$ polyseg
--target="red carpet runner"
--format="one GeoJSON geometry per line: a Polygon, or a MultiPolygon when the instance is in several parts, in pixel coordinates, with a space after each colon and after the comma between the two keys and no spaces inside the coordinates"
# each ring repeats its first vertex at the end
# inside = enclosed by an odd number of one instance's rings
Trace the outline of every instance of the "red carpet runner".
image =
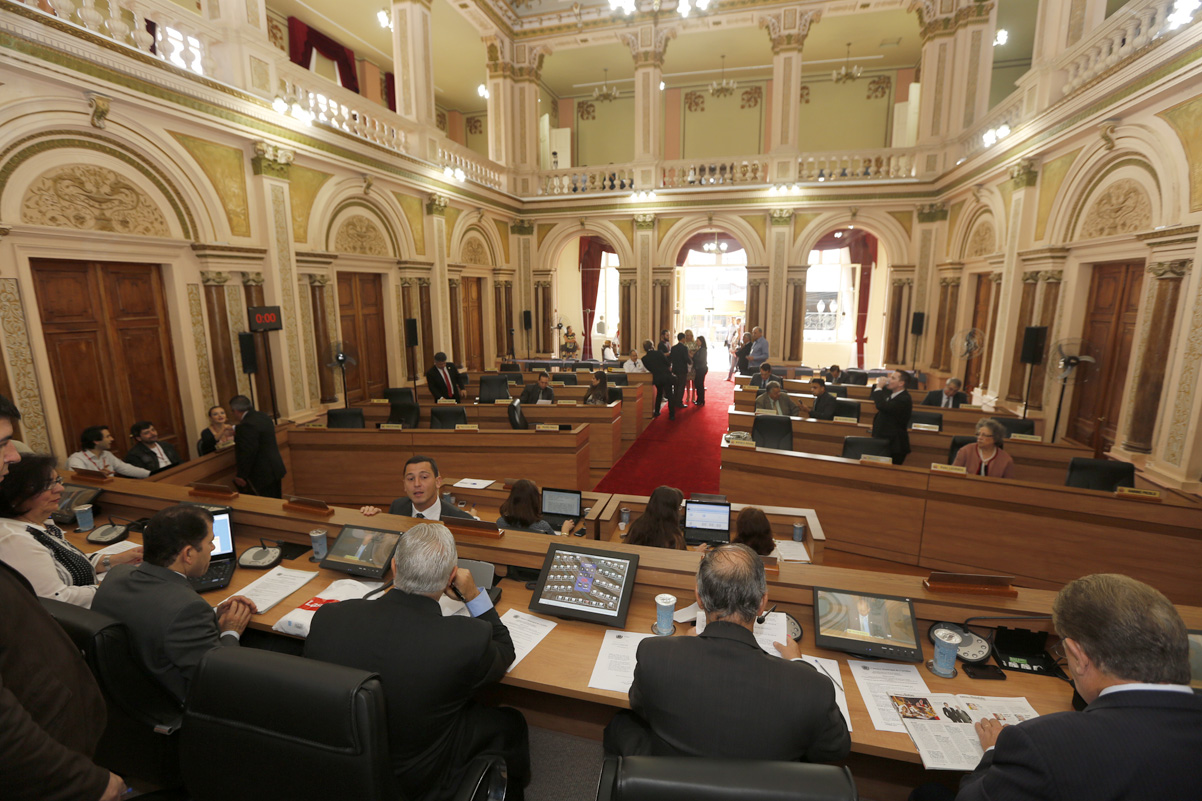
{"type": "MultiPolygon", "coordinates": [[[[669,421],[667,402],[663,404],[661,416],[653,420],[625,454],[595,487],[595,491],[616,494],[648,495],[659,485],[678,487],[687,497],[694,492],[715,493],[719,492],[720,446],[721,438],[728,428],[728,409],[733,400],[733,384],[725,381],[726,367],[719,371],[711,370],[706,379],[706,403],[701,406],[690,405],[678,410],[675,421],[669,421]]],[[[643,401],[649,406],[654,403],[654,389],[648,384],[643,401]]]]}

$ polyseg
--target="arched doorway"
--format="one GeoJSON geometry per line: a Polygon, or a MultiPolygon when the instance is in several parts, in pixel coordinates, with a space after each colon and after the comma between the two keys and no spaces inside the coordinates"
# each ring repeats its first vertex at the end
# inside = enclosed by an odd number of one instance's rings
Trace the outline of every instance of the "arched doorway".
{"type": "Polygon", "coordinates": [[[673,333],[691,329],[696,337],[704,336],[716,366],[726,362],[722,357],[735,335],[741,333],[748,318],[748,262],[746,250],[737,238],[716,229],[696,233],[682,245],[676,260],[674,296],[676,300],[671,316],[673,333]]]}
{"type": "Polygon", "coordinates": [[[600,360],[607,341],[619,353],[622,324],[629,311],[622,308],[619,271],[620,261],[618,254],[606,237],[590,233],[565,241],[552,265],[553,301],[540,324],[547,329],[545,339],[540,331],[540,351],[567,358],[600,360]]]}
{"type": "Polygon", "coordinates": [[[869,231],[853,224],[844,224],[827,231],[812,247],[807,262],[804,329],[794,327],[793,336],[804,336],[807,360],[815,364],[835,363],[863,368],[881,363],[882,326],[879,322],[873,327],[870,309],[874,297],[872,280],[874,269],[881,260],[878,238],[869,231]],[[871,340],[874,347],[865,348],[871,340]]]}

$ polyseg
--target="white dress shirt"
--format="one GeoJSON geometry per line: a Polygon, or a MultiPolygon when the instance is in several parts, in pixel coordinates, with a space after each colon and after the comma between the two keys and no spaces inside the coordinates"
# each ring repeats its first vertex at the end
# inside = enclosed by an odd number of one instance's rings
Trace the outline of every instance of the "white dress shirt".
{"type": "Polygon", "coordinates": [[[99,457],[94,456],[91,452],[82,450],[71,454],[66,465],[73,470],[88,470],[105,471],[132,478],[144,478],[150,475],[150,470],[132,465],[119,459],[113,455],[111,451],[102,451],[99,457]]]}
{"type": "Polygon", "coordinates": [[[623,363],[623,368],[626,373],[645,373],[649,371],[642,364],[641,360],[628,359],[623,363]]]}
{"type": "MultiPolygon", "coordinates": [[[[89,609],[98,585],[82,586],[73,585],[71,576],[47,548],[40,543],[26,530],[30,525],[44,531],[44,527],[13,519],[2,519],[0,523],[0,559],[21,573],[29,582],[38,596],[68,603],[89,609]]],[[[99,557],[94,555],[88,559],[95,565],[99,557]]]]}
{"type": "Polygon", "coordinates": [[[418,511],[414,506],[413,515],[415,517],[420,516],[425,519],[439,521],[441,517],[441,512],[442,506],[441,501],[441,497],[436,497],[434,503],[424,511],[418,511]]]}

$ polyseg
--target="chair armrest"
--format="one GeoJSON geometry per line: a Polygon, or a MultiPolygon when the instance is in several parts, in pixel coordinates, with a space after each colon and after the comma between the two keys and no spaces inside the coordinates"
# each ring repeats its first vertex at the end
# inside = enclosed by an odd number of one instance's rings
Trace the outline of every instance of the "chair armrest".
{"type": "Polygon", "coordinates": [[[478,756],[469,763],[454,797],[454,801],[503,801],[506,795],[507,783],[507,768],[504,758],[497,756],[478,756]]]}

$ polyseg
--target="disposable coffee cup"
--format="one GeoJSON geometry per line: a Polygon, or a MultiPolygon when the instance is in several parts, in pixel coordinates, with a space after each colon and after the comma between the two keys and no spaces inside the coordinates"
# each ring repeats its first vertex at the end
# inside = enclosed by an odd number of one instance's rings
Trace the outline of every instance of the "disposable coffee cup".
{"type": "Polygon", "coordinates": [[[324,529],[314,529],[309,532],[313,553],[310,558],[310,562],[320,562],[327,556],[327,531],[324,529]]]}
{"type": "Polygon", "coordinates": [[[664,593],[656,596],[655,600],[657,608],[656,622],[653,628],[653,633],[662,636],[671,634],[674,630],[673,616],[677,600],[675,596],[664,593]]]}
{"type": "Polygon", "coordinates": [[[77,530],[82,531],[90,531],[94,526],[94,521],[93,508],[91,504],[86,504],[74,507],[77,530]]]}

